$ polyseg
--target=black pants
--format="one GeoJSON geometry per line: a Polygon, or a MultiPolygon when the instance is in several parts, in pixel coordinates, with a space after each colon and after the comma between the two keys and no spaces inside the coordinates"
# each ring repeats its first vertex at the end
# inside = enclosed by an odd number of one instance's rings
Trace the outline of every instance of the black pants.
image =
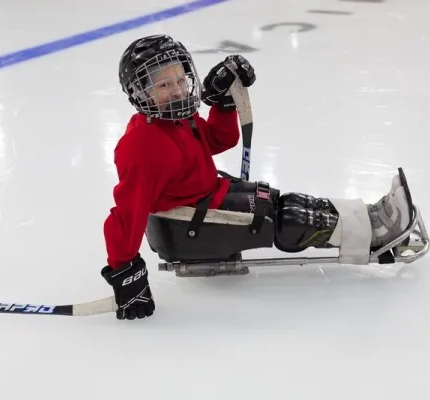
{"type": "MultiPolygon", "coordinates": [[[[232,181],[228,192],[225,197],[223,202],[219,208],[223,210],[242,212],[249,213],[254,213],[256,204],[256,195],[257,185],[255,182],[243,181],[232,181]]],[[[270,187],[270,193],[273,206],[275,211],[280,192],[276,189],[270,187]]]]}

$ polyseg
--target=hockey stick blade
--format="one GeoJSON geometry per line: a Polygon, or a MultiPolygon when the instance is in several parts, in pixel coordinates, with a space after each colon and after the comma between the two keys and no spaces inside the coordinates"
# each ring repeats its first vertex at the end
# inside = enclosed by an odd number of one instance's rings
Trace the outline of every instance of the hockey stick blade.
{"type": "Polygon", "coordinates": [[[13,314],[36,315],[82,316],[87,316],[113,312],[117,310],[117,306],[114,296],[86,303],[66,305],[40,305],[21,303],[0,303],[0,313],[13,314]]]}
{"type": "Polygon", "coordinates": [[[229,92],[233,98],[237,108],[241,125],[243,149],[242,152],[241,175],[241,179],[249,181],[251,154],[251,147],[253,128],[253,119],[249,94],[248,89],[242,85],[236,71],[236,65],[231,61],[225,65],[235,74],[236,78],[229,90],[229,92]]]}

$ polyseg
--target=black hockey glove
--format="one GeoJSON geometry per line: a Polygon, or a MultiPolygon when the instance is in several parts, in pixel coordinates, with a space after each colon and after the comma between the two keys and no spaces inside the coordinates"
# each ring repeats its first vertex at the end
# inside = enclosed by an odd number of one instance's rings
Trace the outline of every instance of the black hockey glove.
{"type": "Polygon", "coordinates": [[[131,262],[126,264],[115,270],[110,266],[106,266],[101,270],[101,274],[113,288],[115,295],[116,302],[118,306],[116,313],[117,319],[121,320],[126,319],[132,320],[136,318],[142,318],[150,316],[154,313],[155,306],[148,281],[148,274],[145,262],[138,254],[131,262]]]}
{"type": "Polygon", "coordinates": [[[229,60],[235,64],[237,73],[244,87],[249,87],[255,82],[256,78],[254,70],[248,61],[243,57],[239,55],[231,55],[211,69],[209,73],[203,81],[202,101],[206,104],[210,106],[218,104],[222,110],[235,110],[235,105],[231,96],[226,96],[226,94],[235,79],[235,75],[226,67],[225,63],[229,60]]]}

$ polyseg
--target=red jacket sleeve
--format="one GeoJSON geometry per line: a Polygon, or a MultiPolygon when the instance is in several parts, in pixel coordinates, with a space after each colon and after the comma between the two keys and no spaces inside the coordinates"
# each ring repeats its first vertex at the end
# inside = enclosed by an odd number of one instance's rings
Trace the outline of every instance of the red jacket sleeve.
{"type": "Polygon", "coordinates": [[[236,110],[232,111],[222,111],[216,106],[212,106],[210,109],[208,118],[206,122],[202,117],[197,116],[197,121],[204,133],[212,155],[219,154],[236,146],[240,138],[240,134],[238,120],[238,114],[236,110]]]}
{"type": "Polygon", "coordinates": [[[113,268],[117,268],[135,257],[138,252],[142,242],[147,223],[147,219],[155,202],[161,193],[167,182],[166,169],[161,167],[161,163],[154,148],[154,144],[144,143],[145,139],[137,135],[131,138],[125,137],[121,139],[115,151],[115,162],[118,172],[119,182],[115,187],[113,193],[116,206],[112,208],[104,224],[104,233],[108,257],[107,262],[113,268]]]}

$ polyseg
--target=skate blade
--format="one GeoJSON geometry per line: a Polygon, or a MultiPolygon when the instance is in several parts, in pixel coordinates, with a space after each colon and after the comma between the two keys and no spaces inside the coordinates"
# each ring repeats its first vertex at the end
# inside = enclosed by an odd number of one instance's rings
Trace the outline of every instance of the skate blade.
{"type": "Polygon", "coordinates": [[[244,275],[249,274],[249,269],[246,267],[241,267],[240,269],[230,270],[224,270],[213,267],[209,268],[198,268],[195,266],[188,266],[182,269],[182,268],[175,270],[176,277],[187,277],[185,278],[194,277],[206,277],[225,276],[229,276],[244,275]]]}

